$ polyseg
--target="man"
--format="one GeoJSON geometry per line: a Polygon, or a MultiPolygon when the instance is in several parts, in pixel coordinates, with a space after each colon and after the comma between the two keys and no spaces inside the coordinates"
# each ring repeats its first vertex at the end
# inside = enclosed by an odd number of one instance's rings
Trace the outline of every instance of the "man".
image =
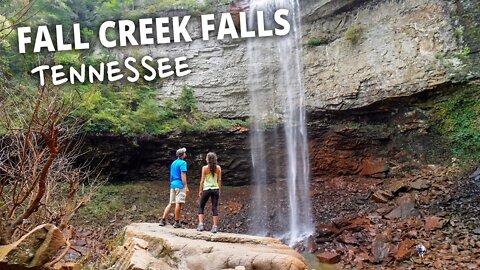
{"type": "Polygon", "coordinates": [[[176,152],[177,159],[171,164],[170,171],[170,201],[166,208],[165,208],[163,216],[160,222],[160,226],[164,226],[167,224],[166,219],[169,214],[172,207],[175,206],[175,211],[174,218],[175,222],[173,226],[175,228],[181,228],[180,217],[182,207],[185,202],[187,196],[189,192],[186,175],[187,169],[187,163],[185,160],[186,156],[186,148],[180,148],[176,152]]]}

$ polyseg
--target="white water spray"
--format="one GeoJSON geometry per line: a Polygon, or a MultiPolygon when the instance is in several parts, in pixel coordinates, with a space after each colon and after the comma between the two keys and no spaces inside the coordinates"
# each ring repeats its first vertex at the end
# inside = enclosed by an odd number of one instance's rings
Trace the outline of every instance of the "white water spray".
{"type": "Polygon", "coordinates": [[[277,9],[284,8],[290,10],[289,19],[291,26],[291,31],[289,35],[283,37],[261,38],[250,39],[248,43],[249,71],[249,89],[251,97],[251,115],[253,122],[251,132],[251,139],[254,191],[252,209],[252,220],[250,229],[252,233],[263,235],[271,235],[282,238],[292,244],[313,233],[314,229],[311,210],[309,179],[309,163],[305,108],[305,97],[303,83],[303,71],[301,39],[300,9],[298,0],[251,0],[249,25],[251,29],[255,28],[256,12],[260,10],[264,11],[265,26],[270,29],[274,28],[273,14],[277,9]],[[283,128],[283,137],[280,130],[274,129],[266,133],[265,128],[272,124],[277,124],[281,121],[283,128]]]}

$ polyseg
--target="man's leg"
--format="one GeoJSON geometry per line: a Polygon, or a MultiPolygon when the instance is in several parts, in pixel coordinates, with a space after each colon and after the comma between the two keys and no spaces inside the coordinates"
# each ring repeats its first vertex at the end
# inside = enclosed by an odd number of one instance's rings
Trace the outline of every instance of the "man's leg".
{"type": "Polygon", "coordinates": [[[175,189],[176,193],[175,202],[176,203],[175,208],[175,219],[174,228],[182,228],[182,226],[180,223],[181,213],[182,207],[186,200],[186,196],[185,189],[175,189]]]}
{"type": "Polygon", "coordinates": [[[176,203],[175,208],[175,222],[179,222],[180,220],[181,211],[182,207],[183,204],[181,203],[176,203]]]}
{"type": "Polygon", "coordinates": [[[170,212],[175,203],[175,191],[174,189],[170,189],[170,195],[169,202],[170,202],[166,207],[163,214],[162,218],[160,222],[160,226],[166,226],[167,224],[166,219],[167,219],[170,212]]]}
{"type": "Polygon", "coordinates": [[[162,217],[164,218],[162,219],[167,219],[168,216],[171,210],[174,205],[174,203],[171,203],[167,205],[165,209],[162,217]]]}

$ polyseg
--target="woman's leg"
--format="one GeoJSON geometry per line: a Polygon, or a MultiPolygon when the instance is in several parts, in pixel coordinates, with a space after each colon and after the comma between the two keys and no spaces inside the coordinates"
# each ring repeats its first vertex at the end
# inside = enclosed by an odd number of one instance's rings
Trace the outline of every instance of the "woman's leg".
{"type": "Polygon", "coordinates": [[[219,221],[218,214],[218,206],[219,194],[219,190],[214,190],[212,194],[212,201],[211,199],[212,204],[213,220],[214,227],[218,225],[218,219],[219,221]]]}
{"type": "Polygon", "coordinates": [[[200,201],[198,213],[199,219],[199,223],[202,224],[204,223],[204,209],[209,198],[211,196],[209,190],[206,190],[202,192],[202,197],[201,195],[200,201]]]}

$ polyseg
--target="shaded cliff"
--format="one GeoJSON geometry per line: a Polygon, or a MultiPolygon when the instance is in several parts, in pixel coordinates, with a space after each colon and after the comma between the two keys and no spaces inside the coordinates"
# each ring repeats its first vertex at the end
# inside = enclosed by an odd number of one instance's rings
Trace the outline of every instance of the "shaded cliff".
{"type": "MultiPolygon", "coordinates": [[[[446,129],[439,125],[436,112],[440,103],[453,99],[455,94],[470,86],[453,85],[410,96],[383,100],[364,108],[343,111],[317,112],[309,114],[308,128],[311,171],[312,175],[361,175],[379,177],[390,176],[413,170],[424,164],[450,162],[456,147],[445,135],[438,131],[446,129]]],[[[217,152],[224,174],[224,184],[229,185],[250,185],[251,162],[249,132],[243,128],[234,131],[174,134],[166,136],[150,137],[87,136],[85,146],[88,152],[84,159],[93,159],[93,164],[99,164],[105,176],[109,175],[111,181],[168,180],[169,166],[175,157],[175,150],[180,147],[188,147],[189,180],[198,182],[201,167],[205,164],[205,156],[208,151],[217,152]]],[[[284,132],[281,126],[266,130],[266,158],[271,179],[285,176],[273,174],[284,169],[275,170],[276,166],[283,169],[285,160],[282,151],[269,142],[276,140],[284,144],[284,132]]],[[[473,87],[466,97],[470,99],[478,98],[478,88],[473,87]]],[[[465,150],[474,154],[476,143],[473,138],[465,150]]],[[[475,136],[475,130],[458,130],[461,134],[475,136]]]]}

